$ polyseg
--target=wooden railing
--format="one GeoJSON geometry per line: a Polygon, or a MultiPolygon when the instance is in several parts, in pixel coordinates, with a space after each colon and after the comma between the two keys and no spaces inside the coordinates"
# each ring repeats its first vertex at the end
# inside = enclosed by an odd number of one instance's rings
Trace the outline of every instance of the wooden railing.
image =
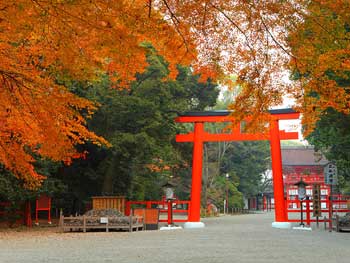
{"type": "Polygon", "coordinates": [[[320,211],[322,216],[316,217],[313,214],[313,200],[303,200],[301,209],[301,202],[298,200],[286,200],[286,211],[288,222],[301,222],[300,216],[303,212],[303,221],[306,225],[310,225],[313,222],[324,222],[329,224],[329,228],[332,228],[332,218],[333,214],[346,213],[350,212],[350,197],[344,196],[340,199],[336,199],[336,196],[332,196],[332,198],[325,200],[321,200],[321,207],[320,211]],[[295,218],[290,218],[292,214],[296,214],[295,218]]]}
{"type": "MultiPolygon", "coordinates": [[[[126,201],[125,215],[130,215],[130,212],[132,208],[158,208],[160,213],[160,217],[159,222],[168,222],[168,202],[164,199],[160,201],[126,201]]],[[[173,210],[173,216],[174,214],[173,222],[188,222],[188,217],[190,205],[190,201],[174,200],[173,202],[172,200],[173,210]],[[185,218],[177,218],[180,216],[185,218]]]]}

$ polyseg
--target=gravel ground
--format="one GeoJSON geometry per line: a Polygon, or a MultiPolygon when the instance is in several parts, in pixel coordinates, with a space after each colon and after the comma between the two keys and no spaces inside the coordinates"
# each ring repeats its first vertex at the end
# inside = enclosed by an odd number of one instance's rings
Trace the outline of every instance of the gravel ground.
{"type": "Polygon", "coordinates": [[[213,262],[287,262],[350,263],[350,233],[330,233],[323,229],[323,225],[318,229],[311,231],[276,229],[270,228],[274,217],[273,213],[266,214],[253,214],[203,219],[207,227],[203,229],[165,231],[117,232],[59,233],[56,228],[38,228],[27,231],[22,230],[18,231],[0,231],[0,263],[33,262],[71,262],[80,263],[92,262],[96,263],[101,262],[135,263],[148,262],[152,263],[161,262],[196,262],[200,263],[213,262]]]}

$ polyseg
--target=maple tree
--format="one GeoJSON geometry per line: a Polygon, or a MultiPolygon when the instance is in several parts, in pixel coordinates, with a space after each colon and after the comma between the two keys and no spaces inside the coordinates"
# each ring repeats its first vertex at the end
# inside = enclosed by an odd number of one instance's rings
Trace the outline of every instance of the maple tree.
{"type": "Polygon", "coordinates": [[[328,109],[334,110],[342,114],[348,115],[350,107],[350,27],[349,19],[350,15],[349,9],[350,5],[349,1],[312,1],[307,7],[307,13],[304,14],[304,20],[290,33],[288,42],[295,57],[295,62],[289,64],[300,87],[292,91],[304,114],[303,121],[306,135],[313,131],[317,122],[323,115],[329,113],[328,109]]]}
{"type": "Polygon", "coordinates": [[[95,81],[104,72],[108,72],[114,88],[124,89],[134,80],[136,72],[143,72],[147,64],[143,42],[151,42],[155,48],[169,63],[169,77],[174,79],[177,73],[176,64],[191,65],[195,72],[201,72],[203,80],[210,78],[229,85],[231,80],[224,75],[234,73],[242,90],[230,108],[234,110],[235,117],[242,120],[248,113],[256,123],[267,121],[267,109],[282,102],[283,95],[291,93],[297,101],[298,109],[304,113],[304,123],[308,124],[306,131],[311,130],[324,109],[331,107],[345,114],[349,113],[349,101],[348,84],[341,88],[334,79],[334,74],[348,80],[349,60],[349,2],[345,0],[316,0],[312,1],[298,0],[272,1],[218,0],[136,0],[132,1],[122,0],[9,0],[0,2],[0,83],[1,87],[0,96],[0,162],[33,187],[42,178],[33,170],[31,152],[57,160],[69,160],[77,155],[74,145],[89,140],[99,143],[108,143],[85,128],[85,118],[91,115],[95,107],[92,103],[73,95],[63,86],[57,84],[56,77],[95,81]],[[288,73],[287,69],[294,71],[297,80],[289,83],[284,80],[288,73]]]}
{"type": "Polygon", "coordinates": [[[349,126],[349,112],[350,100],[349,96],[350,86],[350,38],[349,1],[328,1],[321,5],[313,3],[309,7],[309,11],[298,31],[294,31],[291,35],[290,41],[293,48],[293,53],[300,58],[300,63],[292,66],[295,78],[299,80],[304,88],[303,93],[299,92],[298,97],[299,103],[305,107],[308,114],[304,114],[303,121],[307,135],[306,139],[325,155],[328,160],[336,164],[338,173],[338,189],[345,193],[349,193],[349,171],[350,167],[349,144],[350,131],[349,126]],[[315,118],[318,122],[312,122],[315,118]]]}
{"type": "Polygon", "coordinates": [[[155,46],[167,57],[177,57],[176,61],[186,63],[193,54],[187,51],[189,44],[185,47],[180,37],[174,37],[174,29],[158,14],[150,15],[145,1],[78,1],[10,0],[0,2],[0,102],[0,161],[19,178],[23,179],[26,187],[34,188],[45,178],[37,173],[33,166],[34,159],[32,154],[38,154],[56,161],[61,160],[68,162],[73,158],[80,156],[73,145],[91,141],[98,144],[108,144],[104,139],[87,130],[85,126],[85,118],[90,117],[97,105],[71,94],[63,85],[57,85],[57,78],[95,81],[102,72],[108,72],[115,86],[124,87],[134,79],[136,72],[142,72],[146,66],[145,50],[141,43],[150,40],[155,40],[155,46]]]}
{"type": "Polygon", "coordinates": [[[176,15],[175,21],[185,21],[190,24],[198,50],[199,63],[219,66],[221,71],[225,73],[235,73],[237,77],[237,82],[243,89],[230,108],[234,111],[233,115],[239,119],[251,114],[253,122],[258,124],[268,120],[268,116],[263,114],[272,106],[281,104],[284,95],[289,94],[296,100],[296,109],[304,114],[303,119],[305,135],[312,131],[322,112],[329,107],[333,108],[345,114],[349,114],[349,83],[345,81],[342,86],[336,82],[335,75],[349,81],[349,44],[349,30],[350,2],[345,0],[316,0],[312,1],[298,0],[274,1],[185,1],[167,0],[169,16],[176,15]],[[286,81],[289,74],[298,75],[292,82],[286,81]]]}

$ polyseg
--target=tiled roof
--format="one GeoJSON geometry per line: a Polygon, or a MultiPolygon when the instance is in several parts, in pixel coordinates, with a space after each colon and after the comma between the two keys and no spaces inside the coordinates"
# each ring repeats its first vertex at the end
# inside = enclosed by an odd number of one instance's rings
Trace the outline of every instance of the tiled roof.
{"type": "Polygon", "coordinates": [[[290,166],[297,165],[325,165],[329,162],[321,153],[315,152],[313,147],[311,146],[303,146],[299,147],[284,147],[281,149],[282,157],[282,165],[286,166],[287,165],[292,165],[290,166]]]}

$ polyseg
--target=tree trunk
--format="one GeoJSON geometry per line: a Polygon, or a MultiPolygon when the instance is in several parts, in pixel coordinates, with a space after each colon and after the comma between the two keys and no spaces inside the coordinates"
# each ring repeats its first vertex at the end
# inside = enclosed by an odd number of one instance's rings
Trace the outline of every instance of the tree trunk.
{"type": "Polygon", "coordinates": [[[114,190],[113,183],[114,185],[114,165],[113,156],[112,158],[107,160],[106,164],[108,167],[106,170],[106,174],[105,172],[102,188],[102,192],[101,190],[102,195],[112,195],[114,190]]]}

